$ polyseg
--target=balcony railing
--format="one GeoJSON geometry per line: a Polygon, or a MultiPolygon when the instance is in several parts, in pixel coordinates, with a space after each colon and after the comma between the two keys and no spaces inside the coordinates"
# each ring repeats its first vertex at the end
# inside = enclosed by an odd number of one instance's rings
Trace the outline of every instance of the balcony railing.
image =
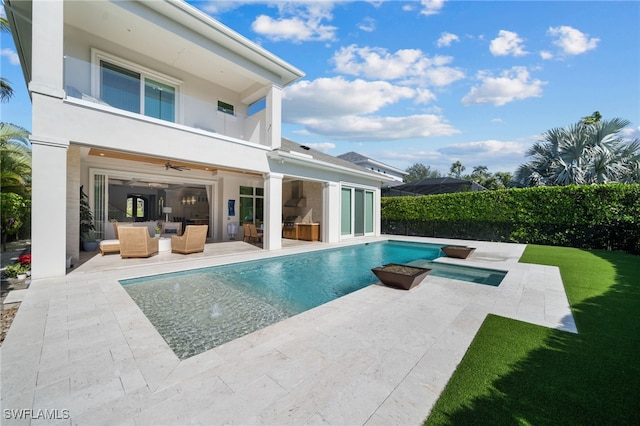
{"type": "Polygon", "coordinates": [[[156,102],[154,110],[145,114],[144,110],[150,103],[150,99],[145,97],[145,88],[141,87],[139,105],[134,105],[127,109],[108,102],[100,94],[100,70],[98,65],[65,55],[64,87],[68,98],[80,99],[86,102],[95,104],[97,108],[114,108],[126,113],[149,117],[153,120],[160,120],[185,126],[202,131],[219,134],[253,143],[267,145],[266,114],[264,109],[249,116],[236,112],[232,114],[218,110],[217,102],[210,99],[216,99],[216,93],[202,93],[200,97],[185,95],[180,86],[176,88],[175,95],[171,96],[169,101],[163,100],[158,101],[158,91],[152,102],[156,102]],[[164,107],[173,110],[168,113],[159,113],[159,109],[164,107]]]}

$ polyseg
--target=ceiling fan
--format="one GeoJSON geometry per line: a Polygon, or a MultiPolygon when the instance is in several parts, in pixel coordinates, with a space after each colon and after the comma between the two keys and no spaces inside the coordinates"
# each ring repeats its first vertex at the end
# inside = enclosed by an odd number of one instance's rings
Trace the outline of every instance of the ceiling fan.
{"type": "Polygon", "coordinates": [[[173,165],[169,162],[171,161],[167,161],[167,162],[165,165],[165,169],[167,170],[172,169],[180,171],[186,170],[190,170],[191,169],[185,166],[175,165],[173,165]]]}

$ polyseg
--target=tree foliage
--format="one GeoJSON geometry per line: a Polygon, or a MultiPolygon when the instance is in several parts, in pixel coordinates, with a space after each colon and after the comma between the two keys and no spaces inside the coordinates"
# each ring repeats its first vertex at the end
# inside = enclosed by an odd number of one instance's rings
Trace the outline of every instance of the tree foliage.
{"type": "Polygon", "coordinates": [[[7,123],[0,123],[0,194],[2,201],[0,214],[2,219],[2,242],[4,247],[8,235],[17,235],[21,228],[28,227],[30,214],[31,182],[31,151],[28,139],[28,132],[23,128],[7,123]]]}
{"type": "Polygon", "coordinates": [[[0,123],[0,191],[5,193],[12,192],[25,196],[30,195],[31,169],[31,151],[28,139],[28,133],[24,128],[7,123],[0,123]]]}
{"type": "Polygon", "coordinates": [[[564,128],[554,128],[542,134],[542,140],[537,142],[528,150],[527,155],[532,157],[530,161],[518,167],[514,180],[524,186],[547,186],[579,184],[610,183],[615,182],[625,183],[640,182],[640,140],[626,141],[622,135],[622,130],[631,122],[618,118],[603,121],[598,111],[591,116],[585,117],[579,122],[564,128]]]}
{"type": "Polygon", "coordinates": [[[404,177],[404,182],[407,183],[417,182],[424,179],[429,178],[435,178],[442,177],[441,173],[437,170],[431,170],[431,167],[420,163],[416,163],[406,169],[409,174],[404,177]]]}
{"type": "MultiPolygon", "coordinates": [[[[12,97],[14,93],[9,81],[5,77],[0,77],[0,102],[6,102],[12,97]]],[[[10,28],[7,19],[3,17],[0,17],[0,31],[5,32],[10,32],[10,28]]]]}
{"type": "Polygon", "coordinates": [[[462,178],[462,172],[467,168],[458,160],[452,164],[450,168],[450,176],[452,176],[458,178],[462,178]]]}

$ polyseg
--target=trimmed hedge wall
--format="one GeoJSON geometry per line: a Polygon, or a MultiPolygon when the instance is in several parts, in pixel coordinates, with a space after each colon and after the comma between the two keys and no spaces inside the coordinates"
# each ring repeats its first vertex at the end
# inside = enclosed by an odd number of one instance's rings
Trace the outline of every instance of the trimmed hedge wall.
{"type": "Polygon", "coordinates": [[[382,216],[382,232],[389,234],[395,234],[541,244],[601,249],[621,250],[640,255],[640,184],[607,184],[597,185],[543,187],[474,192],[467,192],[415,197],[384,197],[381,202],[382,216]]]}

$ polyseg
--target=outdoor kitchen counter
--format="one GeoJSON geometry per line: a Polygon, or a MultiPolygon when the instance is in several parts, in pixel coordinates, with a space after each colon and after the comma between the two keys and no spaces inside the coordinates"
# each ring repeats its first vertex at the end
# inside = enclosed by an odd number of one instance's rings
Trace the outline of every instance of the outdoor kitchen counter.
{"type": "Polygon", "coordinates": [[[297,223],[297,237],[299,240],[312,241],[319,241],[319,229],[320,223],[297,223]]]}

